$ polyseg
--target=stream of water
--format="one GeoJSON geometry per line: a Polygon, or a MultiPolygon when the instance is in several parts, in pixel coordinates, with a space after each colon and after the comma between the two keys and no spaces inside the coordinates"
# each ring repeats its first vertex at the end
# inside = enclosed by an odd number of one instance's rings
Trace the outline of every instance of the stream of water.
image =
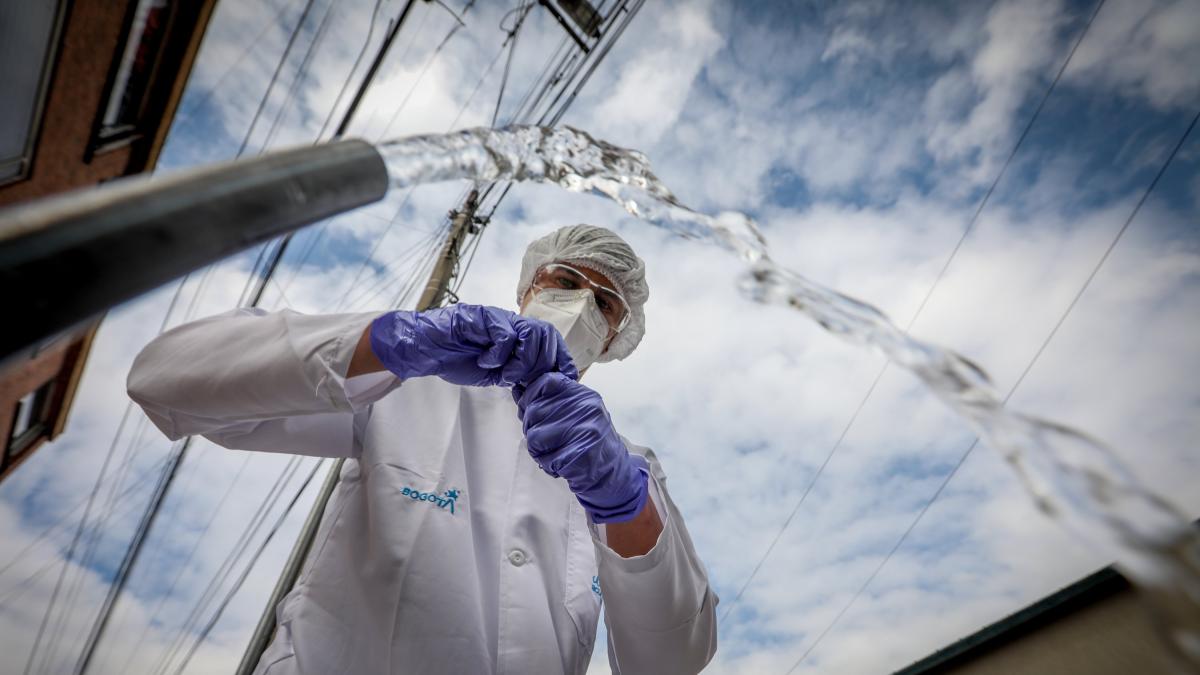
{"type": "Polygon", "coordinates": [[[875,307],[814,282],[773,262],[766,240],[750,217],[732,211],[708,216],[687,208],[654,176],[645,155],[602,142],[577,129],[524,126],[498,130],[479,128],[446,134],[411,137],[379,144],[395,188],[454,179],[481,181],[512,180],[554,184],[571,191],[604,195],[638,218],[682,236],[715,244],[735,254],[747,267],[739,286],[749,300],[792,307],[843,339],[875,349],[916,375],[934,394],[961,415],[986,445],[998,452],[1015,471],[1039,509],[1110,558],[1137,586],[1181,667],[1200,672],[1200,532],[1183,512],[1139,483],[1107,445],[1079,430],[1007,409],[985,370],[957,353],[910,336],[875,307]]]}

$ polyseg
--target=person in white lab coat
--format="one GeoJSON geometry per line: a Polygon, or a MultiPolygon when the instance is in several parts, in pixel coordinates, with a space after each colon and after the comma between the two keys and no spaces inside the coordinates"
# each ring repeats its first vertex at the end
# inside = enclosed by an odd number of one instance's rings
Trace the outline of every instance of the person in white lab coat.
{"type": "Polygon", "coordinates": [[[609,662],[616,674],[700,672],[716,652],[716,599],[654,454],[616,434],[599,395],[576,380],[593,363],[622,359],[634,350],[644,333],[644,304],[648,297],[643,262],[621,238],[605,228],[580,225],[561,229],[532,243],[524,256],[517,295],[522,315],[491,307],[459,305],[428,311],[322,315],[242,309],[182,325],[155,338],[137,357],[128,378],[128,393],[169,438],[199,434],[227,448],[347,458],[299,582],[277,607],[278,631],[255,671],[262,674],[487,673],[584,673],[588,668],[602,608],[607,626],[609,662]]]}

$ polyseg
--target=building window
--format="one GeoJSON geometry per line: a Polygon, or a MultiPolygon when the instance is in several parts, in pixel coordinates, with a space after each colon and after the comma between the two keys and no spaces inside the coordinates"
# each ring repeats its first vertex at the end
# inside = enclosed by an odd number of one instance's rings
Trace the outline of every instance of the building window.
{"type": "Polygon", "coordinates": [[[160,62],[176,3],[169,0],[138,0],[133,10],[120,59],[112,76],[108,97],[100,120],[97,143],[102,145],[132,137],[144,131],[151,88],[160,62]]]}
{"type": "Polygon", "coordinates": [[[7,467],[22,456],[39,438],[47,435],[52,409],[51,404],[54,392],[55,381],[51,380],[35,390],[27,394],[18,401],[13,415],[13,419],[1,466],[7,467]]]}
{"type": "Polygon", "coordinates": [[[0,106],[0,184],[24,178],[28,174],[59,40],[63,3],[42,0],[31,2],[0,2],[0,65],[0,92],[4,93],[0,106]]]}

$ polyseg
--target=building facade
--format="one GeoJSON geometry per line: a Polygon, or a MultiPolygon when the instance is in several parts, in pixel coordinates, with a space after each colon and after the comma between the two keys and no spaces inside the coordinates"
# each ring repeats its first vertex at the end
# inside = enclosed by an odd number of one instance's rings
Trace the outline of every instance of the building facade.
{"type": "MultiPolygon", "coordinates": [[[[34,2],[0,2],[0,143],[0,208],[154,169],[216,0],[41,0],[34,2]]],[[[6,441],[0,464],[0,481],[43,443],[62,433],[100,318],[47,340],[24,356],[0,365],[0,431],[6,441]]]]}

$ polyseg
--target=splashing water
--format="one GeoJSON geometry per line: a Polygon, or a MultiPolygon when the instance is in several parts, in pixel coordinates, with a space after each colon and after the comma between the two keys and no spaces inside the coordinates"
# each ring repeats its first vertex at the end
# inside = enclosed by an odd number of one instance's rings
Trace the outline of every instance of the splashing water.
{"type": "Polygon", "coordinates": [[[440,135],[416,136],[379,145],[395,187],[453,179],[482,181],[511,180],[554,184],[574,192],[590,192],[610,198],[634,216],[684,237],[713,243],[737,255],[749,268],[739,284],[744,295],[757,302],[791,306],[839,337],[875,349],[914,374],[964,419],[1015,471],[1040,510],[1113,559],[1135,583],[1154,613],[1172,653],[1191,669],[1200,670],[1200,533],[1181,511],[1138,483],[1110,447],[1073,428],[1008,410],[984,370],[955,352],[912,338],[875,307],[825,287],[772,262],[766,241],[754,222],[743,214],[727,211],[712,217],[687,208],[653,175],[645,155],[604,143],[577,129],[518,126],[500,130],[481,128],[440,135]]]}

